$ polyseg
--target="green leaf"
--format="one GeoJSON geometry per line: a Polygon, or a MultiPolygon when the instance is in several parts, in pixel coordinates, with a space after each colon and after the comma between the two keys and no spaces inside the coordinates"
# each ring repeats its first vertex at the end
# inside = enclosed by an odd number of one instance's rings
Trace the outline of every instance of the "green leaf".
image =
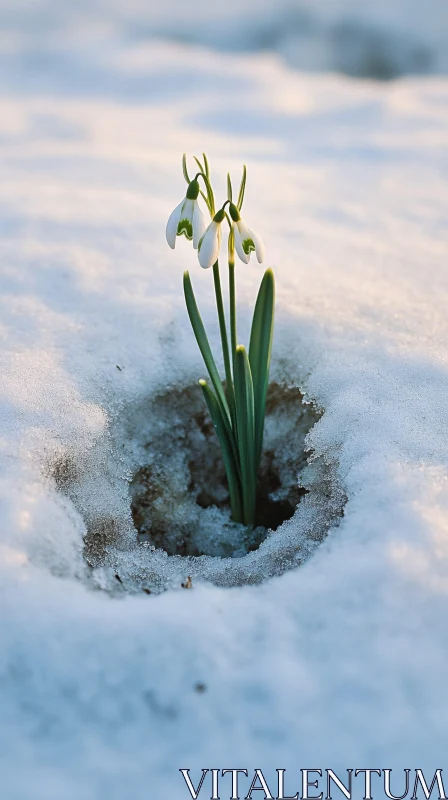
{"type": "Polygon", "coordinates": [[[196,302],[190,277],[187,270],[184,274],[184,289],[185,299],[190,320],[197,342],[212,383],[228,429],[231,434],[231,425],[229,408],[221,380],[212,353],[207,336],[196,302]]]}
{"type": "Polygon", "coordinates": [[[213,191],[210,183],[208,177],[205,181],[207,195],[207,203],[211,217],[213,218],[215,214],[215,204],[213,191]]]}
{"type": "Polygon", "coordinates": [[[261,457],[263,437],[266,402],[272,346],[274,321],[275,283],[273,271],[269,268],[265,273],[260,286],[254,311],[250,339],[249,358],[252,374],[254,393],[255,425],[255,469],[258,470],[261,457]]]}
{"type": "Polygon", "coordinates": [[[240,463],[243,501],[243,520],[246,525],[253,525],[255,521],[256,483],[254,395],[251,369],[245,347],[240,344],[236,349],[235,357],[234,372],[235,399],[238,435],[237,443],[240,463]]]}
{"type": "Polygon", "coordinates": [[[246,165],[243,165],[243,172],[238,196],[237,207],[240,212],[243,204],[245,191],[247,174],[247,170],[246,165]]]}
{"type": "Polygon", "coordinates": [[[210,211],[208,198],[206,196],[202,190],[200,190],[200,193],[206,204],[208,209],[210,211]]]}
{"type": "Polygon", "coordinates": [[[201,195],[205,201],[211,217],[213,218],[215,211],[214,197],[212,188],[209,180],[208,163],[207,161],[207,167],[204,172],[204,168],[200,161],[194,156],[194,158],[198,166],[203,177],[204,182],[206,190],[206,196],[202,190],[200,190],[201,195]]]}
{"type": "Polygon", "coordinates": [[[194,156],[194,159],[199,168],[200,171],[204,177],[205,187],[206,185],[207,198],[201,191],[201,193],[205,200],[210,214],[212,218],[215,213],[215,207],[213,191],[209,179],[209,167],[207,159],[204,153],[204,166],[196,156],[194,156]]]}
{"type": "Polygon", "coordinates": [[[227,176],[227,198],[231,203],[232,201],[232,186],[230,173],[228,173],[227,176]]]}
{"type": "Polygon", "coordinates": [[[199,168],[200,172],[206,174],[205,171],[205,169],[203,165],[195,155],[194,158],[194,159],[199,168]]]}
{"type": "Polygon", "coordinates": [[[188,174],[186,157],[186,153],[184,153],[182,159],[182,164],[183,174],[185,179],[188,184],[191,182],[188,174]]]}
{"type": "Polygon", "coordinates": [[[243,522],[242,512],[241,489],[237,467],[232,446],[219,403],[213,392],[205,380],[199,380],[208,409],[220,443],[222,454],[227,476],[232,514],[232,519],[236,522],[243,522]]]}

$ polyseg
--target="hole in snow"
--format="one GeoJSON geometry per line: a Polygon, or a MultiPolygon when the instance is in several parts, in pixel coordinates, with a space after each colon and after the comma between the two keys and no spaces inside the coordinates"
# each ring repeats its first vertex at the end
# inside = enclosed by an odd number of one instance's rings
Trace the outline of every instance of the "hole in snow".
{"type": "Polygon", "coordinates": [[[298,389],[271,384],[268,398],[264,450],[259,477],[256,527],[252,530],[231,521],[227,480],[217,437],[199,388],[193,387],[163,395],[153,400],[147,411],[148,419],[157,419],[157,426],[152,426],[144,445],[147,452],[147,462],[137,470],[131,482],[131,510],[139,541],[162,549],[170,555],[193,556],[240,557],[258,548],[270,529],[274,531],[285,521],[292,517],[305,489],[298,486],[298,473],[305,464],[304,438],[319,416],[311,405],[305,405],[298,389]]]}
{"type": "Polygon", "coordinates": [[[199,386],[176,387],[117,410],[106,435],[87,451],[65,453],[52,464],[52,476],[59,490],[69,497],[83,517],[86,528],[84,540],[85,581],[114,595],[126,592],[156,593],[171,588],[190,588],[199,579],[223,586],[255,584],[300,564],[324,538],[330,526],[338,523],[346,499],[337,477],[337,464],[314,456],[306,447],[305,437],[322,415],[313,404],[305,402],[297,386],[272,383],[269,388],[263,455],[259,483],[260,499],[257,526],[251,531],[231,521],[225,474],[217,438],[205,407],[199,386]]]}

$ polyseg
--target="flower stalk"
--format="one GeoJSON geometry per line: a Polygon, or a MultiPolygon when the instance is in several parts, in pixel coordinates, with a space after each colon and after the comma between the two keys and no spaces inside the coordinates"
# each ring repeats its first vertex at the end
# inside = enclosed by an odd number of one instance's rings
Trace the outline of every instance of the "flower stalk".
{"type": "Polygon", "coordinates": [[[212,385],[203,379],[199,381],[220,445],[228,482],[232,520],[253,527],[257,518],[257,475],[261,458],[267,393],[272,346],[274,319],[275,285],[272,269],[266,270],[258,294],[252,321],[249,349],[238,343],[235,274],[235,250],[242,262],[247,264],[253,251],[260,264],[264,259],[264,247],[261,237],[243,221],[240,214],[244,198],[247,174],[244,166],[237,203],[233,203],[231,178],[227,176],[227,201],[216,211],[208,161],[204,153],[202,162],[195,157],[199,171],[192,181],[189,176],[185,154],[182,161],[184,177],[188,185],[186,196],[171,214],[167,226],[167,241],[173,249],[177,236],[184,235],[198,251],[199,264],[205,269],[213,267],[214,286],[224,366],[225,382],[221,379],[197,305],[189,273],[184,272],[184,292],[187,309],[194,334],[212,385]],[[222,226],[226,220],[229,226],[228,253],[230,344],[224,305],[218,258],[222,240],[222,226]],[[199,194],[204,199],[210,218],[210,224],[206,223],[198,204],[199,194]],[[200,188],[199,179],[203,184],[204,191],[200,188]]]}
{"type": "Polygon", "coordinates": [[[235,261],[233,245],[233,232],[231,229],[229,236],[229,255],[228,259],[229,279],[229,299],[230,321],[232,355],[234,360],[237,344],[237,329],[236,306],[235,268],[235,261]]]}

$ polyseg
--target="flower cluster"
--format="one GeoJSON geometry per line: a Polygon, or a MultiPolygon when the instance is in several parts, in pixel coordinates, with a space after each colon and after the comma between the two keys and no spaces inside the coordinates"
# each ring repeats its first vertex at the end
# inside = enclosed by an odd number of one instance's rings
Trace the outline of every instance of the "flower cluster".
{"type": "Polygon", "coordinates": [[[188,174],[186,156],[183,157],[183,174],[188,186],[185,196],[169,217],[166,229],[166,236],[169,246],[174,250],[177,236],[185,236],[197,251],[200,265],[205,269],[213,267],[213,278],[225,376],[223,381],[212,351],[198,307],[189,273],[185,270],[183,278],[185,301],[192,328],[210,380],[201,379],[199,383],[219,441],[226,472],[232,520],[252,527],[256,522],[257,477],[261,456],[274,320],[275,283],[272,269],[266,269],[259,289],[253,315],[248,349],[238,341],[235,272],[235,252],[246,265],[253,251],[260,264],[264,258],[264,246],[260,236],[244,222],[241,215],[246,183],[246,170],[244,166],[237,199],[234,203],[231,177],[227,175],[227,198],[221,208],[216,209],[207,156],[203,153],[203,162],[194,157],[199,171],[191,181],[188,174]],[[226,220],[229,226],[228,247],[229,312],[226,320],[218,257],[222,241],[222,226],[226,220]],[[210,218],[208,225],[199,205],[201,194],[210,218]]]}
{"type": "Polygon", "coordinates": [[[251,253],[255,252],[258,262],[262,263],[266,251],[260,235],[247,225],[241,217],[240,212],[244,196],[246,172],[244,168],[239,198],[236,204],[232,201],[231,177],[228,175],[228,198],[221,208],[215,213],[213,193],[210,185],[207,162],[205,162],[205,172],[199,172],[193,180],[189,181],[184,159],[184,174],[188,183],[186,195],[169,217],[166,229],[166,238],[170,247],[174,250],[177,237],[183,235],[192,242],[194,249],[198,250],[199,263],[205,269],[209,268],[217,262],[222,242],[222,223],[227,220],[230,231],[230,239],[229,252],[235,248],[239,258],[245,263],[249,263],[251,253]],[[211,220],[208,225],[199,205],[199,193],[204,197],[211,220]],[[200,189],[199,178],[204,180],[206,195],[200,189]],[[228,213],[224,210],[228,204],[228,213]]]}

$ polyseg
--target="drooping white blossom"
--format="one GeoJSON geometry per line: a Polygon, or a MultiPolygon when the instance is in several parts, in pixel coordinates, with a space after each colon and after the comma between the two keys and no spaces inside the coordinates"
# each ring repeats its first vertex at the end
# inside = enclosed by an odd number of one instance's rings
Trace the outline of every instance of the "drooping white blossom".
{"type": "Polygon", "coordinates": [[[229,207],[230,215],[232,219],[232,225],[234,236],[235,248],[240,259],[245,263],[249,263],[251,253],[255,251],[258,262],[261,264],[265,256],[265,249],[263,241],[259,234],[247,225],[242,219],[236,206],[232,202],[229,207]]]}
{"type": "Polygon", "coordinates": [[[198,257],[200,265],[205,269],[213,266],[218,259],[222,236],[222,222],[226,216],[224,212],[221,208],[216,214],[206,230],[199,243],[198,252],[198,257]]]}
{"type": "Polygon", "coordinates": [[[206,220],[198,204],[199,188],[199,184],[197,180],[193,180],[189,185],[186,196],[178,206],[174,210],[170,216],[166,228],[166,238],[169,245],[174,250],[177,237],[183,235],[189,240],[193,242],[193,247],[197,249],[206,227],[206,220]]]}

